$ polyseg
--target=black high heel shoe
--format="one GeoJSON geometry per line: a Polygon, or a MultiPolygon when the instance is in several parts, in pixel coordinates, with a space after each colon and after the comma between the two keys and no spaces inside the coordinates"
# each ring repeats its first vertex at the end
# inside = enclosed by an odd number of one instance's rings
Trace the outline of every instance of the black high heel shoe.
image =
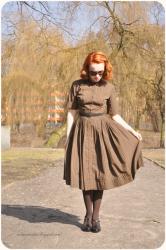
{"type": "Polygon", "coordinates": [[[83,231],[90,232],[92,227],[91,218],[89,218],[85,216],[84,221],[84,222],[81,228],[82,230],[83,231]]]}
{"type": "Polygon", "coordinates": [[[92,219],[92,226],[91,231],[95,233],[102,231],[101,230],[100,221],[99,217],[98,219],[94,220],[96,219],[92,219]]]}

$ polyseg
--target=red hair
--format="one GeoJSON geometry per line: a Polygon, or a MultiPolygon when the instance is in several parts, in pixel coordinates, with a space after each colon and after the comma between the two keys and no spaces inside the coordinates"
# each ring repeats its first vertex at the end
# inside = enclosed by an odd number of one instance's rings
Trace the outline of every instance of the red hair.
{"type": "Polygon", "coordinates": [[[104,53],[103,53],[99,51],[94,51],[96,52],[91,52],[86,58],[84,62],[83,67],[80,73],[80,77],[84,79],[87,79],[88,77],[89,65],[92,63],[103,63],[105,64],[105,68],[104,73],[102,77],[103,79],[108,80],[112,78],[112,66],[110,62],[108,60],[104,53]]]}

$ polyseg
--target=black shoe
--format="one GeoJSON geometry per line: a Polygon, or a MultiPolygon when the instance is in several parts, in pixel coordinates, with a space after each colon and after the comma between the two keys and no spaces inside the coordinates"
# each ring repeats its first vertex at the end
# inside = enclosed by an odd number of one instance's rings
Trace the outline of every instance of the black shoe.
{"type": "Polygon", "coordinates": [[[82,230],[83,231],[90,232],[92,227],[91,218],[89,218],[85,216],[84,221],[84,222],[81,228],[82,230]]]}
{"type": "Polygon", "coordinates": [[[92,226],[91,231],[95,233],[102,231],[101,230],[100,222],[99,217],[98,219],[94,220],[96,219],[92,219],[92,226]]]}

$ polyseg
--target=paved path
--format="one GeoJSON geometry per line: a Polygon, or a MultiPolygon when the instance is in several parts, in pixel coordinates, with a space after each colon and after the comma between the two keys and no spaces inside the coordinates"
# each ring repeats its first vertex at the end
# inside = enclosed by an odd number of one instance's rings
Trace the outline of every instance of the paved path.
{"type": "Polygon", "coordinates": [[[164,169],[145,159],[145,167],[139,169],[134,181],[120,187],[104,191],[100,214],[102,231],[98,233],[86,232],[81,231],[80,227],[83,221],[85,211],[82,194],[81,190],[67,186],[62,178],[63,174],[63,158],[56,163],[56,167],[44,171],[38,176],[29,180],[20,181],[10,184],[2,189],[2,198],[1,238],[4,245],[9,248],[52,249],[61,249],[66,248],[70,249],[77,248],[85,249],[94,248],[114,248],[123,249],[146,248],[144,249],[158,248],[164,243],[164,173],[164,169]]]}

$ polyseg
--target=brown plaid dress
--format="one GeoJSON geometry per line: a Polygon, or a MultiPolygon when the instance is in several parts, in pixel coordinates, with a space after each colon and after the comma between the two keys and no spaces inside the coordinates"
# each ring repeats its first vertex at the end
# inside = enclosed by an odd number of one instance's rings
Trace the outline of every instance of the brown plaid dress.
{"type": "Polygon", "coordinates": [[[115,86],[111,83],[102,79],[99,83],[93,83],[88,80],[80,79],[73,82],[68,94],[67,107],[68,111],[72,112],[77,110],[69,136],[67,140],[64,161],[64,171],[63,178],[66,182],[67,185],[84,190],[104,190],[109,189],[126,184],[134,180],[137,169],[144,165],[142,154],[142,141],[138,140],[133,134],[121,125],[112,119],[112,115],[119,114],[119,104],[115,86]],[[89,113],[105,113],[97,116],[84,116],[80,115],[80,112],[89,113]]]}

